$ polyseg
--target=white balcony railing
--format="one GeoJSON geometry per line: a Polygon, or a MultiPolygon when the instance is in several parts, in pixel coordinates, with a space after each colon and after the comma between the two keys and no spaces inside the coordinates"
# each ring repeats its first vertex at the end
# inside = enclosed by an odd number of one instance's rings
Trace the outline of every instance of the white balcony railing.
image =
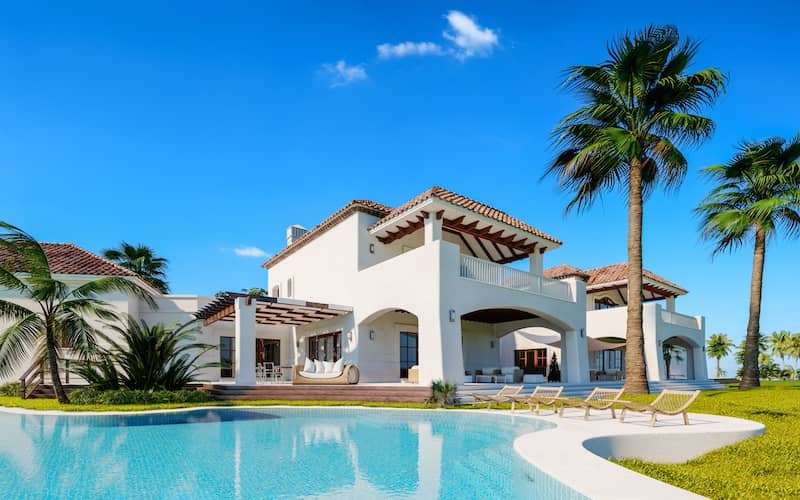
{"type": "Polygon", "coordinates": [[[695,330],[699,330],[700,326],[696,317],[686,315],[665,310],[661,310],[661,320],[667,323],[695,330]]]}
{"type": "Polygon", "coordinates": [[[574,301],[568,284],[557,280],[548,279],[541,276],[462,254],[460,264],[460,277],[502,287],[532,293],[539,294],[563,300],[574,301]]]}

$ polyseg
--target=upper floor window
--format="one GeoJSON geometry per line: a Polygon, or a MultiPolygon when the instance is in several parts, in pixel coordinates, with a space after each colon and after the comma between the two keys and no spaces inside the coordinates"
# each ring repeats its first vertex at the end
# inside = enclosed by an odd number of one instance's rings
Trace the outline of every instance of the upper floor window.
{"type": "Polygon", "coordinates": [[[289,278],[287,281],[286,288],[286,296],[289,297],[293,297],[294,295],[294,287],[293,278],[289,278]]]}
{"type": "Polygon", "coordinates": [[[278,285],[274,285],[272,288],[272,296],[278,298],[276,297],[280,297],[280,286],[278,285]]]}
{"type": "Polygon", "coordinates": [[[594,300],[594,309],[597,310],[607,309],[617,307],[617,304],[611,299],[607,297],[603,297],[594,300]]]}

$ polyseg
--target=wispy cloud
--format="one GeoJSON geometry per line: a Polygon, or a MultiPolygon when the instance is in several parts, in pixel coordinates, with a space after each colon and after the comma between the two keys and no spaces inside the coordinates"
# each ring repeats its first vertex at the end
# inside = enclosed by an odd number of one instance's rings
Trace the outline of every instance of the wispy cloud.
{"type": "Polygon", "coordinates": [[[350,85],[368,79],[366,71],[362,65],[348,65],[343,59],[334,64],[322,64],[322,72],[330,79],[330,87],[341,87],[350,85]]]}
{"type": "Polygon", "coordinates": [[[260,248],[252,246],[244,246],[233,249],[234,254],[241,257],[254,258],[262,258],[267,257],[268,254],[260,248]]]}
{"type": "Polygon", "coordinates": [[[452,42],[455,46],[454,56],[463,61],[469,57],[478,56],[489,56],[498,45],[498,36],[492,29],[484,28],[477,24],[476,18],[467,15],[459,11],[453,10],[448,13],[446,18],[452,30],[443,32],[443,37],[452,42]]]}
{"type": "Polygon", "coordinates": [[[436,56],[449,55],[461,61],[476,56],[488,57],[499,44],[499,38],[496,31],[479,25],[476,18],[459,11],[454,10],[447,13],[445,17],[450,28],[441,33],[446,42],[444,46],[438,43],[428,41],[418,42],[408,41],[396,44],[384,43],[376,46],[379,59],[383,60],[403,58],[413,56],[436,56]]]}
{"type": "Polygon", "coordinates": [[[405,42],[396,44],[383,43],[377,46],[378,58],[383,59],[402,58],[410,56],[419,56],[444,55],[445,51],[440,45],[432,42],[405,42]]]}

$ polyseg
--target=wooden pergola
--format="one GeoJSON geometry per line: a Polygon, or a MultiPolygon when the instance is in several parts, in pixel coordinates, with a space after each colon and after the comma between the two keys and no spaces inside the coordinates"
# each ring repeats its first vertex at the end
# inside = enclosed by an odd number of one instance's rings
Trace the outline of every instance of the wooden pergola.
{"type": "Polygon", "coordinates": [[[236,316],[235,305],[236,299],[246,298],[248,305],[255,303],[256,308],[255,315],[257,324],[299,326],[344,315],[352,312],[352,308],[293,299],[264,296],[250,296],[241,293],[227,292],[195,313],[195,317],[202,320],[205,327],[219,321],[234,321],[236,316]]]}

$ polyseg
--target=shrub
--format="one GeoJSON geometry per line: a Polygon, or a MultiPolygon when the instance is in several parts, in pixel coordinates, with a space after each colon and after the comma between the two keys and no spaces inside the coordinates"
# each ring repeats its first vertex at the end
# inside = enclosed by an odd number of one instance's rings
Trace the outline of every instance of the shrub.
{"type": "Polygon", "coordinates": [[[19,396],[20,392],[20,382],[13,382],[2,386],[0,386],[0,396],[7,396],[14,397],[19,396]]]}
{"type": "Polygon", "coordinates": [[[198,364],[199,358],[217,346],[195,342],[195,337],[199,330],[193,322],[172,326],[158,324],[151,326],[143,321],[129,320],[126,326],[108,325],[121,341],[120,343],[115,338],[105,337],[110,347],[100,349],[89,359],[76,363],[73,371],[90,383],[93,388],[100,390],[113,390],[123,388],[133,390],[178,390],[195,381],[199,370],[209,367],[219,366],[219,363],[198,364]]]}
{"type": "Polygon", "coordinates": [[[457,385],[443,380],[434,380],[431,385],[431,397],[426,402],[426,404],[443,407],[455,404],[455,398],[457,389],[457,385]]]}
{"type": "Polygon", "coordinates": [[[70,394],[71,403],[78,405],[121,405],[179,403],[199,403],[211,401],[212,397],[208,391],[200,390],[180,390],[176,391],[160,390],[153,391],[121,389],[115,390],[101,390],[89,388],[76,390],[70,394]]]}

